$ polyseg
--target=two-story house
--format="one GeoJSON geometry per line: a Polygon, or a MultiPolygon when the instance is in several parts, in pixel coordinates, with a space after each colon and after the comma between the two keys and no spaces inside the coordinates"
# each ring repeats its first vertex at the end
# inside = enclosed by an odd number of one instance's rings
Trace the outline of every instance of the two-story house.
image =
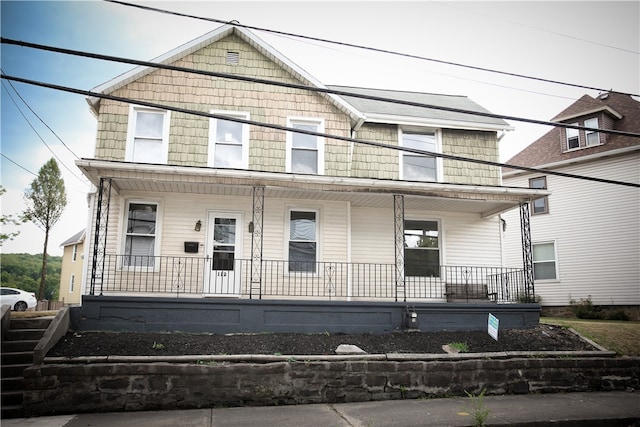
{"type": "Polygon", "coordinates": [[[526,204],[548,193],[539,189],[520,189],[501,186],[497,137],[511,128],[504,120],[472,114],[487,111],[467,97],[349,87],[325,86],[250,31],[225,25],[154,60],[154,62],[204,71],[199,74],[140,66],[100,86],[88,101],[99,123],[94,157],[75,162],[97,189],[93,197],[85,288],[85,295],[113,295],[317,299],[340,301],[366,300],[443,302],[453,300],[515,301],[532,290],[524,267],[506,269],[502,266],[500,213],[526,204]],[[256,78],[277,83],[254,82],[256,78]]]}
{"type": "MultiPolygon", "coordinates": [[[[640,139],[622,132],[640,134],[640,102],[627,95],[612,92],[601,94],[595,98],[585,95],[561,112],[552,121],[597,129],[621,131],[615,134],[582,129],[554,128],[509,160],[508,164],[538,168],[564,173],[629,183],[637,186],[620,185],[584,180],[549,174],[507,170],[503,178],[506,185],[549,189],[550,195],[533,201],[531,205],[531,232],[536,293],[544,306],[568,306],[571,302],[590,297],[595,305],[640,305],[640,189],[640,139]]],[[[520,258],[518,230],[505,232],[506,265],[517,265],[520,258]]],[[[510,211],[502,216],[507,222],[518,221],[510,211]]]]}
{"type": "Polygon", "coordinates": [[[82,281],[83,273],[84,245],[86,234],[84,228],[60,244],[63,249],[62,263],[60,276],[59,295],[59,300],[67,305],[71,305],[80,304],[81,300],[82,281]]]}

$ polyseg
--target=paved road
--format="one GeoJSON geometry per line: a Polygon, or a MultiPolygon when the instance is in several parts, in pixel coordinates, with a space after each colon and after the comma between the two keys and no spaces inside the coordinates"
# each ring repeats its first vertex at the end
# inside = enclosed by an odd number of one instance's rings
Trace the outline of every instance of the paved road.
{"type": "MultiPolygon", "coordinates": [[[[2,427],[164,427],[212,427],[229,426],[320,427],[443,426],[467,426],[474,425],[473,417],[474,409],[470,398],[447,398],[443,399],[430,399],[269,407],[250,407],[118,413],[86,414],[2,420],[2,427]]],[[[496,396],[486,396],[483,404],[491,411],[486,422],[491,425],[564,426],[628,426],[640,427],[640,391],[618,392],[569,393],[496,396]]]]}

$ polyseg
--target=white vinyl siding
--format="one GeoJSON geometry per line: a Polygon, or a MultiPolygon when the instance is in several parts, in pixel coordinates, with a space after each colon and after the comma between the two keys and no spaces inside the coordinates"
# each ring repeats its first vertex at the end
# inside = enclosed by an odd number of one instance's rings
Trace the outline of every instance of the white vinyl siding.
{"type": "Polygon", "coordinates": [[[141,163],[167,164],[168,156],[169,127],[170,117],[170,112],[161,110],[140,107],[131,105],[128,120],[127,141],[125,157],[127,161],[141,163]]]}
{"type": "MultiPolygon", "coordinates": [[[[640,229],[640,193],[637,188],[605,184],[547,175],[548,186],[553,189],[553,208],[550,215],[531,216],[531,235],[535,242],[556,241],[557,258],[559,265],[559,283],[535,282],[535,293],[540,296],[542,305],[568,305],[571,299],[577,300],[591,296],[594,304],[614,304],[635,305],[640,304],[640,229]]],[[[622,157],[605,158],[599,161],[568,166],[558,170],[567,173],[590,176],[605,176],[609,179],[639,183],[638,166],[640,162],[640,153],[636,152],[622,157]]],[[[505,234],[505,258],[508,266],[522,266],[521,240],[518,208],[503,215],[509,225],[505,234]]],[[[505,185],[527,187],[528,177],[524,175],[505,180],[505,185]]]]}

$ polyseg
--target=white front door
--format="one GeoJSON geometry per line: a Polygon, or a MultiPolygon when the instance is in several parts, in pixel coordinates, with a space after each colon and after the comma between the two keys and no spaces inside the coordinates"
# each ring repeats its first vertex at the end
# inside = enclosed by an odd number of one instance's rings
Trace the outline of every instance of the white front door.
{"type": "Polygon", "coordinates": [[[239,296],[241,288],[242,229],[242,215],[238,213],[213,211],[208,213],[207,226],[207,250],[205,264],[204,291],[205,295],[220,296],[239,296]]]}

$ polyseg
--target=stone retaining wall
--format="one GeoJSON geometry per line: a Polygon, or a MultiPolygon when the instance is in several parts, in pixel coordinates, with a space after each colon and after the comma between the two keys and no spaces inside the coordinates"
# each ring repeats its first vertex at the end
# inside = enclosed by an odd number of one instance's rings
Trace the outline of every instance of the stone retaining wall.
{"type": "Polygon", "coordinates": [[[609,358],[605,357],[583,358],[534,358],[447,360],[412,360],[406,356],[391,360],[380,354],[383,360],[369,359],[319,360],[290,359],[266,363],[235,363],[206,360],[195,361],[191,364],[162,362],[139,363],[44,364],[25,369],[24,407],[27,415],[43,415],[67,413],[180,409],[225,406],[274,405],[344,402],[465,395],[465,391],[476,394],[486,387],[487,394],[528,393],[623,390],[627,388],[640,388],[640,358],[609,358]]]}

